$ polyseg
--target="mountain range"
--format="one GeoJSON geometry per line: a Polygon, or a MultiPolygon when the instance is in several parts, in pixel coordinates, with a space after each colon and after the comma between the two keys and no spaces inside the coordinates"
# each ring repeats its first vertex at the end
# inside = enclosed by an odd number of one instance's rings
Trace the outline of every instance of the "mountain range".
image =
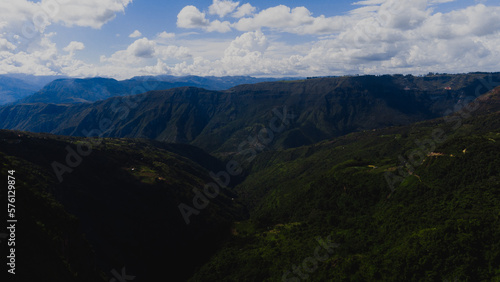
{"type": "MultiPolygon", "coordinates": [[[[15,169],[18,217],[24,222],[18,228],[19,277],[25,281],[43,278],[48,281],[111,281],[125,275],[134,281],[302,281],[498,281],[500,277],[500,98],[500,73],[453,74],[434,74],[421,77],[397,75],[317,78],[294,81],[278,81],[236,86],[223,91],[189,87],[152,91],[136,95],[110,98],[90,103],[56,104],[34,103],[0,107],[0,163],[0,176],[15,169]]],[[[3,254],[7,245],[0,243],[3,254]]]]}
{"type": "MultiPolygon", "coordinates": [[[[55,79],[31,95],[15,102],[18,104],[31,103],[50,103],[54,104],[75,103],[89,103],[117,96],[123,96],[139,94],[149,91],[156,90],[162,90],[185,86],[197,87],[214,90],[224,90],[242,84],[279,80],[277,78],[257,78],[244,76],[224,77],[208,77],[188,76],[180,77],[164,75],[158,76],[143,76],[119,81],[114,79],[101,77],[80,79],[70,78],[55,79]]],[[[286,80],[291,78],[280,78],[280,80],[286,80]]]]}
{"type": "Polygon", "coordinates": [[[45,85],[50,82],[56,79],[62,77],[56,76],[38,76],[18,74],[11,74],[9,75],[0,75],[0,105],[9,104],[33,94],[39,90],[45,85]]]}
{"type": "MultiPolygon", "coordinates": [[[[436,75],[420,77],[398,75],[322,78],[294,81],[271,82],[242,85],[223,91],[214,91],[191,87],[153,91],[136,95],[110,98],[92,103],[66,104],[39,103],[14,105],[0,108],[0,128],[74,136],[87,136],[90,131],[105,137],[147,138],[161,141],[192,144],[211,152],[234,153],[239,144],[248,136],[256,135],[265,128],[273,116],[273,110],[287,111],[289,115],[295,116],[288,127],[277,137],[271,148],[290,148],[315,143],[325,139],[343,135],[352,132],[406,124],[442,116],[454,110],[456,106],[485,93],[488,88],[482,86],[489,79],[500,80],[500,74],[477,73],[460,75],[436,75]]],[[[113,81],[104,79],[57,81],[48,85],[63,85],[67,82],[77,82],[78,86],[70,87],[69,93],[76,92],[81,88],[92,89],[113,81]]]]}

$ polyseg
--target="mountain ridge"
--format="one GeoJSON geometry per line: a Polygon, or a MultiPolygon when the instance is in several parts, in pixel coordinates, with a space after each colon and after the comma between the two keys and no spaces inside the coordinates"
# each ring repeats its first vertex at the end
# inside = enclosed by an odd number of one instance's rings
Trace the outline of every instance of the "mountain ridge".
{"type": "Polygon", "coordinates": [[[132,96],[110,98],[90,104],[57,105],[43,104],[23,104],[0,108],[0,128],[78,136],[85,136],[84,132],[101,129],[103,120],[110,124],[100,133],[105,137],[149,138],[161,141],[189,143],[211,152],[234,153],[239,144],[238,140],[244,140],[249,136],[258,134],[273,117],[273,109],[286,109],[297,116],[290,126],[275,139],[272,148],[287,148],[316,143],[322,140],[356,131],[377,129],[389,126],[406,124],[445,115],[464,100],[486,92],[485,88],[476,93],[483,80],[492,76],[500,81],[500,73],[486,74],[438,75],[426,77],[402,76],[373,76],[321,78],[298,81],[268,82],[236,86],[224,91],[217,91],[188,87],[152,91],[132,96]]]}
{"type": "Polygon", "coordinates": [[[164,75],[157,76],[139,76],[124,80],[117,80],[113,78],[98,77],[90,78],[64,78],[53,80],[37,92],[16,102],[16,104],[37,103],[91,103],[97,101],[106,99],[111,97],[133,95],[155,90],[164,90],[178,87],[191,86],[213,90],[224,90],[240,84],[262,82],[279,80],[274,78],[257,78],[246,76],[209,77],[191,76],[180,77],[164,75]]]}

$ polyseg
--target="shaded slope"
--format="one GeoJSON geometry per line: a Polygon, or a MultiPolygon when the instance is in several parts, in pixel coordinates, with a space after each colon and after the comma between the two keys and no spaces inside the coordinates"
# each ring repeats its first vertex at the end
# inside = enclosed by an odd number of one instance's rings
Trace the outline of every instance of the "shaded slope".
{"type": "MultiPolygon", "coordinates": [[[[232,195],[222,190],[199,215],[192,216],[190,225],[186,225],[178,207],[180,203],[192,203],[194,195],[193,188],[202,189],[205,184],[213,181],[209,176],[209,171],[223,170],[223,164],[199,149],[186,145],[177,145],[137,140],[105,139],[99,144],[93,146],[90,154],[81,154],[81,163],[62,175],[64,180],[60,183],[52,166],[54,161],[70,167],[72,162],[78,162],[78,156],[67,157],[71,150],[79,151],[78,145],[86,141],[81,139],[7,131],[0,131],[0,150],[2,163],[7,159],[13,161],[5,163],[4,169],[16,169],[19,177],[25,181],[25,186],[34,188],[25,192],[39,208],[31,210],[28,204],[19,207],[26,218],[32,218],[40,224],[47,226],[46,230],[33,230],[34,226],[21,231],[27,236],[32,232],[36,234],[79,237],[83,233],[95,251],[95,264],[100,273],[104,273],[110,279],[112,268],[119,272],[125,266],[128,274],[138,276],[137,281],[149,281],[165,275],[165,266],[169,266],[167,276],[177,280],[184,279],[217,248],[217,244],[228,234],[230,222],[243,216],[241,207],[231,200],[232,195]],[[64,220],[63,214],[54,219],[70,231],[60,230],[49,222],[51,210],[43,207],[43,203],[36,199],[37,193],[50,193],[68,212],[76,217],[74,221],[64,220]]],[[[91,270],[80,265],[86,256],[80,249],[72,249],[72,255],[82,257],[73,263],[61,249],[56,248],[49,253],[55,256],[53,264],[64,263],[63,259],[71,261],[69,267],[77,266],[84,270],[72,269],[69,273],[91,270]]],[[[21,244],[19,253],[35,259],[39,256],[21,244]]],[[[54,274],[43,272],[49,281],[67,281],[54,274]]],[[[42,264],[49,270],[53,267],[42,264]]]]}

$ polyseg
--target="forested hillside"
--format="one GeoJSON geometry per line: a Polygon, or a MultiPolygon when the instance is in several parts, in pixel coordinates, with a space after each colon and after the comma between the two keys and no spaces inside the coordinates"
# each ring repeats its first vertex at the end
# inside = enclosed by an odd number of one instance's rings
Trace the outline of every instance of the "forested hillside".
{"type": "Polygon", "coordinates": [[[422,87],[420,91],[400,90],[411,78],[400,76],[320,79],[240,86],[224,92],[187,88],[143,94],[134,108],[123,108],[110,116],[107,110],[114,99],[87,105],[33,104],[2,108],[0,116],[4,118],[38,109],[32,120],[40,126],[54,126],[67,135],[95,129],[89,138],[5,130],[0,131],[0,172],[3,176],[15,169],[18,218],[18,267],[23,279],[43,277],[52,281],[109,281],[124,271],[136,281],[152,281],[160,277],[181,281],[500,281],[500,86],[474,100],[466,94],[489,90],[481,73],[456,79],[453,85],[462,90],[443,90],[440,78],[426,78],[435,84],[435,90],[420,80],[413,87],[422,87]],[[266,128],[267,143],[261,140],[240,150],[238,144],[258,135],[262,128],[266,128]],[[112,135],[126,135],[126,129],[138,136],[181,142],[176,144],[156,140],[102,137],[112,135]],[[205,143],[217,157],[189,144],[205,143]],[[309,136],[308,141],[300,141],[300,136],[309,136]],[[342,132],[341,125],[351,129],[342,132]],[[366,117],[376,113],[374,120],[366,117]]]}
{"type": "Polygon", "coordinates": [[[244,182],[236,187],[237,193],[250,210],[250,219],[234,223],[232,239],[190,280],[195,281],[378,281],[496,281],[500,279],[500,127],[500,87],[472,106],[450,117],[407,126],[353,134],[297,149],[263,153],[253,163],[252,172],[244,182]]]}
{"type": "MultiPolygon", "coordinates": [[[[148,138],[166,142],[187,143],[200,147],[210,152],[233,153],[246,136],[255,135],[265,128],[276,115],[273,111],[285,111],[291,117],[286,129],[278,135],[272,145],[274,149],[290,148],[317,143],[325,139],[344,135],[352,132],[408,124],[445,115],[459,105],[469,101],[488,91],[488,82],[500,80],[500,74],[477,73],[458,75],[436,75],[421,77],[399,75],[322,78],[297,81],[272,82],[238,86],[226,91],[211,91],[190,87],[150,92],[138,95],[112,98],[90,104],[57,105],[53,104],[25,104],[0,108],[0,128],[76,136],[86,136],[95,129],[104,137],[148,138]]],[[[85,87],[90,89],[92,84],[85,87]]]]}

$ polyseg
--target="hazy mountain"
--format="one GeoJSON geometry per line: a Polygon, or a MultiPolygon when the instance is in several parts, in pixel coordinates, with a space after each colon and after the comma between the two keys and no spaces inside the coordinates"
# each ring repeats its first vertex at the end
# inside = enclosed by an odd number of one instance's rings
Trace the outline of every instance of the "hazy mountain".
{"type": "Polygon", "coordinates": [[[112,97],[138,94],[146,92],[150,90],[159,89],[167,89],[176,87],[185,86],[185,83],[175,83],[155,81],[137,80],[132,80],[118,81],[114,79],[104,78],[93,78],[81,79],[67,78],[55,80],[45,86],[39,91],[30,96],[16,102],[16,104],[31,103],[51,103],[55,104],[72,103],[90,103],[95,101],[102,100],[112,97]]]}
{"type": "Polygon", "coordinates": [[[0,75],[0,105],[11,103],[30,95],[31,95],[41,89],[44,85],[53,80],[61,77],[55,76],[39,76],[16,74],[10,74],[8,75],[0,75]]]}
{"type": "Polygon", "coordinates": [[[208,89],[209,90],[225,90],[233,87],[238,85],[247,84],[253,84],[262,82],[281,81],[303,79],[301,78],[293,78],[289,77],[279,78],[274,78],[268,77],[258,78],[247,76],[226,76],[222,77],[208,76],[204,77],[196,76],[180,76],[182,77],[167,75],[159,75],[157,76],[142,76],[131,78],[137,80],[146,80],[144,79],[153,80],[164,81],[168,82],[185,83],[190,84],[185,86],[191,86],[208,89]]]}
{"type": "MultiPolygon", "coordinates": [[[[405,76],[373,76],[322,78],[298,81],[272,82],[238,86],[225,91],[212,91],[190,87],[150,92],[134,96],[118,97],[88,104],[65,105],[39,104],[18,105],[0,108],[0,128],[78,136],[83,136],[95,129],[107,137],[149,138],[162,141],[193,144],[212,152],[234,153],[238,150],[238,146],[250,136],[256,136],[286,110],[290,117],[282,131],[274,137],[270,148],[290,148],[313,143],[352,132],[406,124],[442,116],[459,104],[489,90],[483,85],[487,79],[499,79],[500,74],[477,74],[463,75],[436,75],[423,77],[405,76]]],[[[89,82],[89,87],[97,84],[90,80],[82,80],[82,86],[89,82]]],[[[100,81],[116,83],[112,80],[94,79],[100,81]]]]}
{"type": "Polygon", "coordinates": [[[16,102],[16,104],[29,103],[52,103],[56,104],[67,103],[88,103],[106,99],[111,97],[133,95],[155,90],[163,90],[177,87],[190,86],[214,90],[224,90],[242,84],[279,80],[273,78],[233,77],[204,77],[192,76],[180,77],[164,75],[162,76],[149,76],[135,77],[131,79],[120,81],[108,78],[89,78],[81,79],[69,78],[54,80],[39,91],[30,96],[16,102]]]}

